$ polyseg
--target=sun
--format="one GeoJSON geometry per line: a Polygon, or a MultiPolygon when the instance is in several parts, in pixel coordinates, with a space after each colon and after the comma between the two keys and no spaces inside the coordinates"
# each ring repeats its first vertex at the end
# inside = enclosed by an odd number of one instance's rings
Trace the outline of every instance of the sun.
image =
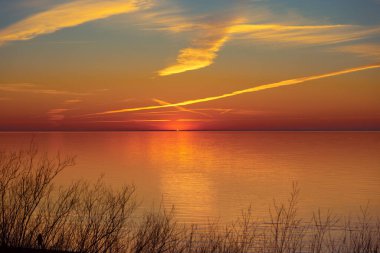
{"type": "Polygon", "coordinates": [[[185,122],[177,120],[174,120],[166,123],[164,127],[164,130],[175,131],[177,132],[184,131],[194,130],[195,128],[194,124],[191,123],[193,122],[185,122]]]}

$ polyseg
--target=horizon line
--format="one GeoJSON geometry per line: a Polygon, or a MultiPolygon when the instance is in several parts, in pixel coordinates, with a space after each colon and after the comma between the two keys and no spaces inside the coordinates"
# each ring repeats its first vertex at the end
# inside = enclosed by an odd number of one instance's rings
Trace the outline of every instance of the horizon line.
{"type": "Polygon", "coordinates": [[[67,129],[69,130],[54,130],[56,129],[40,130],[35,129],[31,130],[0,130],[0,133],[21,133],[44,132],[85,132],[380,132],[380,129],[233,129],[235,130],[229,129],[202,129],[198,130],[194,129],[190,130],[179,130],[175,129],[171,130],[170,129],[158,130],[110,130],[109,129],[105,130],[93,130],[89,129],[85,130],[81,130],[77,129],[73,130],[67,129]]]}

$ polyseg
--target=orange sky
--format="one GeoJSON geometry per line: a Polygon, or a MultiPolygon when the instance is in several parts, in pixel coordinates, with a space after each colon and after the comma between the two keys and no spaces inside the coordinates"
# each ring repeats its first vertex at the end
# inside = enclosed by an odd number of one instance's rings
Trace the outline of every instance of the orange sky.
{"type": "Polygon", "coordinates": [[[380,68],[380,19],[375,10],[380,8],[380,2],[369,0],[359,2],[333,0],[329,3],[296,3],[292,1],[207,1],[167,0],[158,2],[146,0],[80,0],[72,1],[20,0],[10,1],[0,0],[0,130],[269,130],[380,130],[380,68]]]}

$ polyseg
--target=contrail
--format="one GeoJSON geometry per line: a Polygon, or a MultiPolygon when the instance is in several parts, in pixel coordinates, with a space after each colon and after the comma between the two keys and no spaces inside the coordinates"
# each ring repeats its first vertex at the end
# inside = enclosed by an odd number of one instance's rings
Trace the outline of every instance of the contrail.
{"type": "MultiPolygon", "coordinates": [[[[188,112],[201,115],[208,117],[208,116],[210,116],[205,113],[200,112],[193,110],[188,109],[184,107],[178,106],[176,106],[176,110],[177,109],[180,111],[188,112]]],[[[161,105],[167,105],[171,104],[171,103],[158,99],[151,99],[155,102],[156,102],[161,105]]]]}
{"type": "Polygon", "coordinates": [[[310,81],[315,80],[352,73],[370,69],[380,68],[380,64],[375,65],[371,65],[352,68],[343,70],[324,74],[311,76],[292,79],[282,81],[269,84],[262,85],[242,90],[238,90],[233,92],[220,95],[197,99],[184,101],[176,103],[168,104],[147,106],[143,107],[129,108],[108,111],[92,114],[93,115],[102,115],[137,111],[158,109],[172,107],[184,106],[222,99],[248,93],[256,92],[264,90],[299,84],[310,81]]]}

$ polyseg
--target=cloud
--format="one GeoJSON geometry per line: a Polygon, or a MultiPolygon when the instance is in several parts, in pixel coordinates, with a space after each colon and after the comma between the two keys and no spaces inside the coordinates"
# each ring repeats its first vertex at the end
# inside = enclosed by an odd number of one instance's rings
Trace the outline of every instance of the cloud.
{"type": "Polygon", "coordinates": [[[275,43],[285,43],[288,45],[297,45],[302,44],[315,45],[339,43],[359,39],[380,32],[380,28],[376,28],[364,29],[361,27],[346,25],[329,25],[301,26],[274,24],[237,24],[244,19],[238,19],[229,24],[215,25],[211,25],[206,28],[203,27],[201,34],[207,34],[201,36],[193,41],[191,46],[180,51],[175,64],[169,66],[157,72],[161,76],[166,76],[203,68],[212,64],[217,56],[217,54],[224,44],[230,40],[235,39],[240,39],[258,41],[263,41],[275,43]]]}
{"type": "Polygon", "coordinates": [[[0,91],[12,92],[31,93],[37,94],[56,95],[67,95],[82,96],[89,95],[92,93],[82,93],[66,91],[62,90],[48,89],[43,89],[33,84],[29,83],[17,83],[13,84],[0,84],[0,91]]]}
{"type": "Polygon", "coordinates": [[[52,109],[48,111],[48,114],[57,114],[65,112],[71,110],[69,109],[64,108],[60,108],[58,109],[52,109]]]}
{"type": "Polygon", "coordinates": [[[0,30],[0,45],[12,41],[29,40],[38,36],[55,32],[61,29],[80,25],[94,20],[106,18],[115,15],[136,11],[140,9],[145,8],[150,5],[148,0],[109,0],[105,1],[99,0],[77,0],[54,7],[46,11],[38,13],[20,21],[4,29],[0,30]]]}
{"type": "Polygon", "coordinates": [[[358,44],[356,45],[352,45],[342,46],[335,48],[335,51],[337,51],[355,54],[362,57],[367,57],[376,59],[380,59],[380,45],[378,44],[358,44]]]}
{"type": "MultiPolygon", "coordinates": [[[[167,76],[204,68],[213,64],[218,55],[218,53],[227,42],[233,40],[243,40],[251,43],[264,42],[286,45],[318,45],[340,43],[364,38],[380,32],[380,27],[367,28],[358,26],[334,24],[326,25],[290,25],[286,24],[281,21],[269,11],[265,10],[258,15],[257,11],[250,11],[249,15],[243,14],[247,11],[243,8],[238,8],[238,13],[220,13],[204,16],[190,16],[181,9],[176,6],[158,6],[160,9],[154,8],[150,9],[145,12],[139,12],[138,16],[147,22],[149,22],[157,29],[172,32],[183,32],[190,31],[195,33],[194,38],[189,46],[180,50],[174,63],[158,71],[158,76],[167,76]],[[271,23],[270,20],[275,20],[275,23],[271,23]]],[[[310,23],[310,20],[304,19],[300,22],[306,23],[310,23]]]]}
{"type": "Polygon", "coordinates": [[[178,119],[174,121],[181,122],[209,122],[216,121],[216,119],[196,119],[187,118],[183,119],[178,119]]]}
{"type": "Polygon", "coordinates": [[[201,22],[197,22],[197,18],[191,18],[187,16],[185,11],[181,8],[173,3],[171,2],[168,6],[168,2],[163,1],[159,5],[155,5],[153,8],[147,9],[135,15],[138,20],[142,21],[141,23],[150,30],[169,31],[174,33],[194,30],[204,28],[205,24],[201,22]]]}
{"type": "Polygon", "coordinates": [[[311,76],[292,79],[282,81],[263,85],[257,86],[250,88],[242,90],[238,90],[233,92],[220,95],[203,98],[191,100],[184,101],[176,103],[164,105],[154,105],[142,107],[130,108],[121,109],[108,111],[92,114],[93,115],[103,115],[119,113],[140,111],[147,110],[151,110],[165,108],[183,106],[201,103],[222,99],[248,93],[252,93],[264,90],[300,84],[310,81],[315,80],[336,76],[342,75],[350,73],[362,71],[371,69],[380,68],[380,64],[378,65],[373,65],[357,67],[334,72],[311,76]]]}
{"type": "Polygon", "coordinates": [[[69,100],[65,100],[64,103],[69,104],[73,104],[82,102],[82,100],[78,99],[67,99],[69,100]]]}
{"type": "Polygon", "coordinates": [[[263,41],[276,43],[301,44],[317,45],[322,44],[331,44],[344,42],[359,39],[380,32],[380,28],[365,28],[357,26],[347,25],[319,25],[309,26],[297,25],[265,24],[252,25],[250,24],[243,24],[231,27],[230,32],[235,35],[235,39],[247,39],[259,41],[263,41]]]}
{"type": "Polygon", "coordinates": [[[91,122],[102,123],[130,123],[134,122],[138,123],[151,122],[205,122],[216,121],[213,119],[197,119],[185,118],[182,118],[178,119],[139,119],[121,120],[99,120],[93,121],[91,122]]]}
{"type": "Polygon", "coordinates": [[[217,53],[227,40],[228,40],[229,36],[225,33],[219,33],[207,36],[198,40],[194,41],[194,46],[189,48],[182,49],[177,57],[176,64],[163,69],[158,72],[160,76],[165,76],[185,72],[190,70],[194,70],[206,67],[212,64],[217,55],[217,53]]]}
{"type": "MultiPolygon", "coordinates": [[[[106,18],[114,15],[142,10],[137,16],[145,22],[153,24],[157,30],[163,30],[173,32],[179,32],[190,31],[195,32],[195,37],[189,47],[180,50],[174,63],[158,71],[158,75],[166,76],[204,68],[213,64],[223,46],[230,40],[245,40],[251,42],[261,41],[287,45],[314,45],[338,43],[360,39],[380,32],[378,27],[369,28],[347,25],[289,25],[276,23],[272,24],[262,21],[263,17],[257,17],[253,14],[254,20],[249,20],[239,12],[231,14],[223,13],[205,16],[191,16],[172,2],[155,3],[156,8],[152,8],[154,0],[110,0],[106,1],[96,0],[77,0],[67,3],[58,5],[46,11],[41,12],[24,19],[10,26],[0,30],[0,45],[11,41],[28,40],[44,34],[52,33],[64,28],[77,26],[94,20],[106,18]]],[[[263,16],[273,15],[267,13],[263,16]]]]}
{"type": "Polygon", "coordinates": [[[122,123],[139,122],[169,122],[173,120],[167,119],[132,119],[130,120],[100,120],[94,121],[92,122],[101,123],[122,123]]]}
{"type": "MultiPolygon", "coordinates": [[[[192,42],[190,47],[182,49],[177,56],[176,63],[165,68],[157,72],[161,76],[166,76],[181,73],[192,70],[200,69],[208,66],[212,64],[217,56],[217,54],[222,47],[230,38],[230,34],[229,30],[232,25],[242,22],[243,20],[239,18],[235,19],[231,19],[226,21],[209,22],[207,23],[195,22],[192,28],[198,30],[199,34],[192,42]]],[[[168,30],[176,29],[177,25],[175,23],[172,27],[168,26],[168,30]]]]}
{"type": "Polygon", "coordinates": [[[56,109],[52,109],[47,112],[48,116],[48,119],[52,121],[62,121],[65,117],[64,113],[71,110],[72,109],[62,108],[58,108],[56,109]]]}
{"type": "Polygon", "coordinates": [[[49,120],[54,121],[62,121],[65,117],[64,115],[58,114],[51,114],[53,115],[49,115],[49,120]]]}

